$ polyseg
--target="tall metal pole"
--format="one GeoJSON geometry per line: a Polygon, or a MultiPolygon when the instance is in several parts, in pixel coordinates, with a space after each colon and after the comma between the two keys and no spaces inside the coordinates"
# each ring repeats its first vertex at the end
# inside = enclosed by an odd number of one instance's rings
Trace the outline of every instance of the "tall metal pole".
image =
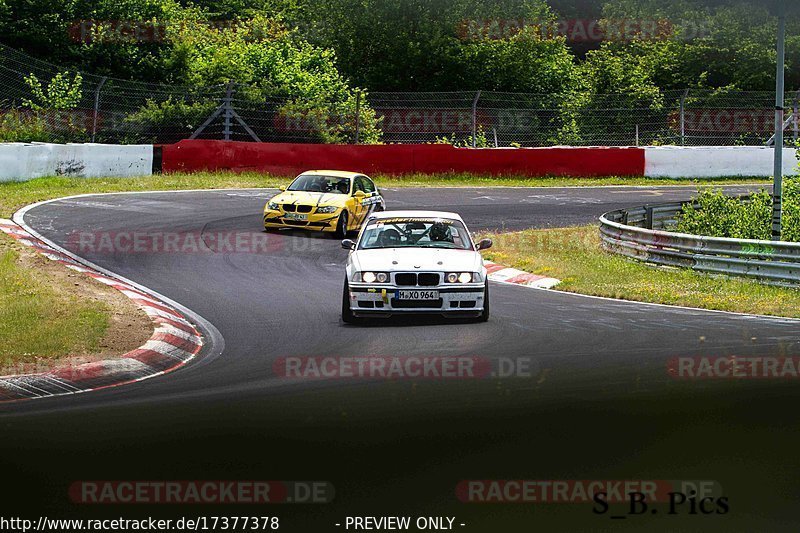
{"type": "Polygon", "coordinates": [[[681,145],[684,146],[685,144],[685,101],[687,97],[689,92],[689,88],[686,88],[680,99],[679,105],[680,119],[680,129],[681,145]]]}
{"type": "Polygon", "coordinates": [[[774,159],[773,213],[772,218],[772,239],[777,241],[781,239],[782,189],[782,155],[784,142],[783,138],[784,90],[784,82],[785,32],[785,6],[781,1],[779,5],[777,47],[776,85],[775,116],[774,159]]]}
{"type": "Polygon", "coordinates": [[[95,142],[97,127],[98,116],[99,110],[101,89],[106,82],[109,77],[103,77],[99,83],[95,91],[94,107],[92,132],[91,141],[93,143],[95,142]]]}
{"type": "Polygon", "coordinates": [[[481,94],[481,90],[478,90],[474,98],[472,106],[472,147],[475,148],[477,139],[477,105],[481,94]]]}
{"type": "Polygon", "coordinates": [[[223,132],[224,140],[229,141],[231,140],[232,132],[231,126],[232,126],[233,111],[232,102],[232,96],[234,88],[234,83],[232,81],[228,83],[224,100],[224,121],[223,132]]]}
{"type": "Polygon", "coordinates": [[[361,91],[357,89],[356,93],[355,116],[355,144],[359,144],[360,140],[360,118],[361,96],[361,91]]]}
{"type": "Polygon", "coordinates": [[[798,113],[800,112],[800,106],[798,100],[800,96],[800,89],[794,94],[793,107],[792,121],[793,127],[793,139],[796,146],[800,132],[800,128],[799,119],[798,113]]]}

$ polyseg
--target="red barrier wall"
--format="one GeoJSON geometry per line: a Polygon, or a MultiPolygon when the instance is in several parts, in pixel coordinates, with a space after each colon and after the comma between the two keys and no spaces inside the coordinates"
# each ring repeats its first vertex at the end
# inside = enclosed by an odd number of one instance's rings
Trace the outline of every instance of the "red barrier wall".
{"type": "Polygon", "coordinates": [[[564,176],[576,176],[643,175],[645,166],[644,149],[632,147],[608,147],[496,148],[483,149],[457,148],[445,144],[395,145],[345,145],[261,143],[199,140],[184,140],[175,144],[163,146],[161,167],[164,172],[212,170],[257,171],[281,175],[295,175],[308,169],[329,169],[350,170],[369,174],[386,173],[391,174],[460,172],[495,175],[564,176]]]}

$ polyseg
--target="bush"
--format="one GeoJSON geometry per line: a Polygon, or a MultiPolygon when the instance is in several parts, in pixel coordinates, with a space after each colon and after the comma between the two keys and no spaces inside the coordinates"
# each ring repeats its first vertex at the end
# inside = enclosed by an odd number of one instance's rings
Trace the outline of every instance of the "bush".
{"type": "Polygon", "coordinates": [[[44,120],[35,113],[28,113],[13,109],[0,114],[0,142],[47,142],[51,140],[51,135],[44,120]]]}
{"type": "Polygon", "coordinates": [[[0,142],[52,142],[56,143],[79,142],[87,142],[89,139],[84,122],[87,118],[79,112],[72,110],[56,110],[31,111],[13,109],[0,113],[0,142]]]}
{"type": "MultiPolygon", "coordinates": [[[[750,197],[749,201],[724,195],[721,190],[702,190],[695,200],[697,205],[686,204],[677,217],[676,231],[689,234],[746,239],[771,240],[772,198],[768,192],[762,189],[750,197]]],[[[800,177],[784,178],[782,201],[782,232],[781,241],[800,242],[800,177]]]]}
{"type": "Polygon", "coordinates": [[[796,178],[785,179],[783,184],[782,205],[783,209],[782,216],[782,240],[794,242],[800,242],[800,178],[796,178]]]}
{"type": "Polygon", "coordinates": [[[205,119],[212,114],[218,104],[214,101],[196,102],[190,102],[170,97],[166,100],[159,102],[148,100],[145,105],[135,112],[125,117],[124,121],[137,135],[141,139],[148,139],[154,142],[174,142],[187,137],[202,124],[205,119]]]}
{"type": "Polygon", "coordinates": [[[691,234],[746,239],[769,239],[771,235],[771,224],[772,202],[771,195],[762,189],[751,196],[749,201],[726,196],[718,189],[702,190],[696,199],[697,207],[692,204],[686,204],[678,215],[676,228],[678,232],[691,234]]]}

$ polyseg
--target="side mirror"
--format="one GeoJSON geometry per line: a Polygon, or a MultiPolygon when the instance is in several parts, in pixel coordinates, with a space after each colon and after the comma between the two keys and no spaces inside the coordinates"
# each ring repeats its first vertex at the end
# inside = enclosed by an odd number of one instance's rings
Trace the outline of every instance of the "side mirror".
{"type": "Polygon", "coordinates": [[[341,245],[343,249],[351,250],[355,250],[356,244],[353,240],[349,239],[345,239],[341,241],[341,245]]]}
{"type": "Polygon", "coordinates": [[[358,190],[353,193],[354,198],[355,197],[358,198],[362,198],[366,196],[365,192],[360,190],[358,190]]]}
{"type": "Polygon", "coordinates": [[[493,244],[492,240],[488,239],[482,239],[476,246],[476,250],[483,250],[491,248],[493,244]]]}
{"type": "Polygon", "coordinates": [[[286,191],[287,186],[279,186],[279,190],[282,191],[286,191]]]}

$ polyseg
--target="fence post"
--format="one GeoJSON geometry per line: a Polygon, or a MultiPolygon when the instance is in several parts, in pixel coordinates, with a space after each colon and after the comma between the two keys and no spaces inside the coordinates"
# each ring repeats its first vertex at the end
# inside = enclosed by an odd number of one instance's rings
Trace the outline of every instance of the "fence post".
{"type": "Polygon", "coordinates": [[[481,92],[482,91],[478,90],[474,98],[472,106],[472,147],[475,148],[476,146],[477,122],[477,107],[478,101],[480,97],[481,92]]]}
{"type": "Polygon", "coordinates": [[[361,91],[357,90],[356,94],[355,117],[355,144],[359,144],[360,138],[360,115],[361,95],[361,91]]]}
{"type": "Polygon", "coordinates": [[[799,127],[798,120],[799,120],[798,113],[798,98],[800,95],[800,88],[795,94],[793,102],[793,139],[796,146],[798,139],[798,131],[799,127]]]}
{"type": "Polygon", "coordinates": [[[223,102],[224,108],[224,125],[223,134],[224,140],[229,141],[231,140],[232,132],[232,120],[233,116],[232,101],[233,88],[235,83],[231,81],[227,84],[226,95],[223,102]]]}
{"type": "Polygon", "coordinates": [[[635,126],[635,146],[639,147],[639,126],[637,123],[635,126]]]}
{"type": "Polygon", "coordinates": [[[97,122],[99,110],[100,98],[100,92],[108,77],[103,77],[100,81],[95,91],[94,107],[93,114],[93,121],[91,141],[93,144],[95,141],[96,134],[97,128],[97,122]]]}
{"type": "Polygon", "coordinates": [[[784,121],[784,90],[785,62],[785,33],[786,11],[785,6],[779,4],[780,11],[778,19],[776,73],[775,114],[775,130],[773,150],[774,154],[773,191],[772,240],[780,241],[782,230],[782,160],[784,144],[783,130],[785,126],[784,121]]]}
{"type": "Polygon", "coordinates": [[[685,144],[685,102],[690,89],[686,88],[680,99],[680,129],[681,145],[684,146],[685,144]]]}

